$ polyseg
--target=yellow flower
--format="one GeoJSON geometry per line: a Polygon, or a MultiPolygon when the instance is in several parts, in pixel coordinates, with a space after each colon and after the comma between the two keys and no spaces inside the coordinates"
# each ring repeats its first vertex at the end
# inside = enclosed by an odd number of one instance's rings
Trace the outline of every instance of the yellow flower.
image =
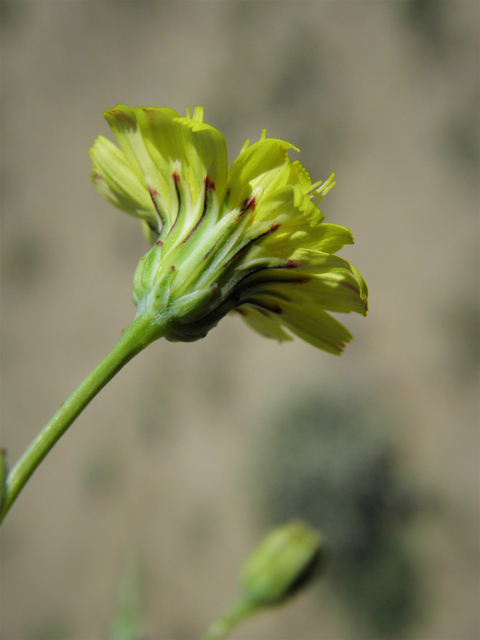
{"type": "Polygon", "coordinates": [[[291,161],[287,150],[296,148],[284,141],[265,137],[250,146],[248,141],[229,169],[226,141],[219,131],[203,122],[203,109],[198,107],[184,118],[170,108],[133,108],[120,105],[103,113],[121,148],[100,135],[90,150],[92,161],[92,181],[105,198],[117,207],[141,220],[147,237],[154,246],[140,261],[134,278],[133,297],[139,314],[147,311],[155,315],[166,339],[188,341],[203,337],[228,311],[236,311],[253,328],[265,336],[282,341],[291,339],[290,331],[318,348],[339,354],[352,336],[328,311],[367,313],[367,287],[357,270],[347,262],[333,254],[354,239],[347,228],[324,222],[318,203],[333,185],[332,176],[324,183],[312,184],[309,174],[298,161],[291,161]]]}

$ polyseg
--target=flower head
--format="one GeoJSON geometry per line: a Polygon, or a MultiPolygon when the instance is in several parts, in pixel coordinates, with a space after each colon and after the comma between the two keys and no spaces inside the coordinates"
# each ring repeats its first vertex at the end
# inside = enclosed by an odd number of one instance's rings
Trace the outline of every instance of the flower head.
{"type": "Polygon", "coordinates": [[[284,141],[264,137],[249,147],[248,140],[238,157],[229,168],[225,138],[219,131],[203,122],[203,109],[198,107],[184,118],[170,108],[133,108],[120,105],[103,113],[121,148],[102,136],[98,137],[91,149],[93,183],[105,198],[123,211],[140,219],[147,237],[153,246],[140,262],[134,276],[133,299],[140,313],[147,310],[162,320],[162,335],[171,340],[192,341],[204,336],[229,311],[237,311],[249,325],[263,335],[280,341],[291,340],[290,332],[318,347],[335,354],[341,352],[352,335],[327,311],[367,313],[367,287],[359,273],[349,263],[333,254],[354,239],[347,228],[324,222],[318,203],[333,185],[332,176],[324,183],[313,184],[308,173],[298,161],[291,161],[287,150],[296,148],[284,141]]]}

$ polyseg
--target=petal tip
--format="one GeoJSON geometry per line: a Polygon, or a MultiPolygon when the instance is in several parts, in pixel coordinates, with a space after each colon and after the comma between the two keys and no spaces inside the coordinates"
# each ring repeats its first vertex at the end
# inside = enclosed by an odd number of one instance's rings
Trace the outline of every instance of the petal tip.
{"type": "Polygon", "coordinates": [[[132,109],[123,105],[117,105],[117,106],[107,110],[103,114],[104,117],[110,125],[113,122],[117,123],[123,128],[129,130],[136,130],[137,126],[137,122],[134,113],[132,109]]]}

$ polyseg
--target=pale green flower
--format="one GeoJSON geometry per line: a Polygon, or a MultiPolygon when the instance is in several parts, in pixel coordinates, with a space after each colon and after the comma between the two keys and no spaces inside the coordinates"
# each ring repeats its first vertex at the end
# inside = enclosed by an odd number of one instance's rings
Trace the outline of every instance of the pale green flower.
{"type": "Polygon", "coordinates": [[[287,150],[296,148],[284,141],[264,137],[249,147],[248,140],[239,156],[229,168],[225,138],[219,131],[203,122],[203,109],[198,107],[184,118],[170,108],[134,108],[120,105],[103,113],[119,144],[120,149],[103,136],[98,137],[90,151],[92,159],[92,181],[104,197],[117,207],[141,220],[147,237],[154,246],[140,261],[134,278],[133,299],[140,313],[147,310],[162,319],[162,335],[171,340],[192,341],[204,336],[228,311],[236,311],[253,328],[265,336],[282,341],[291,339],[290,332],[331,353],[339,354],[352,336],[328,311],[367,314],[367,287],[359,273],[349,263],[333,254],[354,239],[347,228],[324,222],[318,203],[333,185],[332,179],[312,184],[309,174],[299,162],[290,160],[287,150]]]}

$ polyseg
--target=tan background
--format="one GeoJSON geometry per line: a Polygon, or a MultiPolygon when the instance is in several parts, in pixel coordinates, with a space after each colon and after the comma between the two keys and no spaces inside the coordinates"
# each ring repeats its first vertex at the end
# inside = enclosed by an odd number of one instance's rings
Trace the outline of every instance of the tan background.
{"type": "MultiPolygon", "coordinates": [[[[2,440],[12,464],[57,407],[108,350],[134,315],[130,294],[133,270],[146,247],[136,223],[103,202],[90,184],[88,148],[99,133],[108,134],[100,112],[118,103],[184,108],[204,104],[206,121],[225,132],[232,161],[246,138],[257,139],[263,129],[302,148],[301,159],[316,181],[336,171],[338,184],[322,204],[327,219],[352,228],[357,244],[342,253],[364,274],[371,291],[369,318],[344,318],[356,339],[340,359],[297,341],[281,346],[256,336],[234,318],[227,318],[204,340],[194,344],[156,343],[129,365],[89,407],[40,468],[7,519],[1,538],[1,638],[92,640],[106,636],[125,557],[139,549],[145,565],[145,633],[147,638],[191,639],[199,634],[234,594],[236,569],[270,525],[261,514],[266,487],[261,480],[262,454],[273,446],[275,416],[304,393],[337,394],[345,404],[353,392],[387,407],[394,420],[382,435],[396,448],[399,474],[438,506],[421,508],[402,531],[416,572],[418,617],[404,637],[434,640],[472,640],[479,637],[478,255],[479,3],[375,1],[193,2],[15,0],[1,3],[2,51],[2,440]]],[[[327,581],[285,608],[250,621],[233,636],[239,640],[341,640],[375,636],[327,581]]]]}

